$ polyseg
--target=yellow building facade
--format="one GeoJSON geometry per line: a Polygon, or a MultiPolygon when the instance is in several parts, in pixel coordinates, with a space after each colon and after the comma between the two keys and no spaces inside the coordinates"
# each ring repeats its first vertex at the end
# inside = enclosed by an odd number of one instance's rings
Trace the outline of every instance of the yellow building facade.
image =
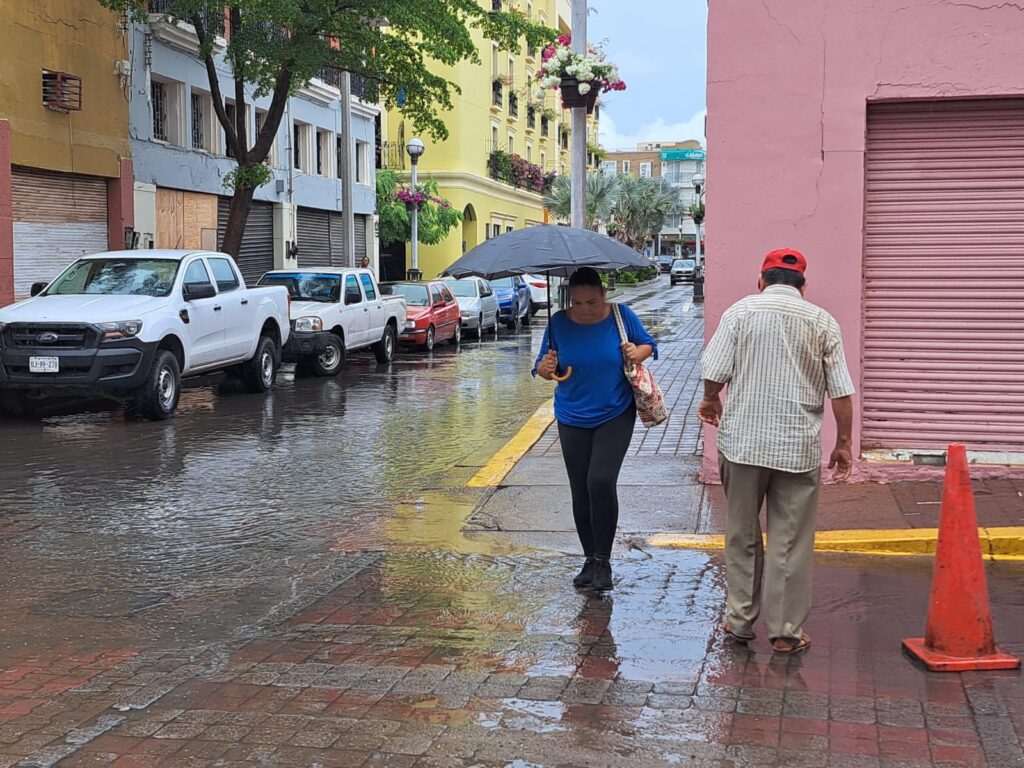
{"type": "Polygon", "coordinates": [[[0,7],[6,25],[4,45],[0,50],[0,306],[28,293],[31,282],[51,280],[65,265],[87,252],[122,246],[133,223],[128,101],[131,84],[123,19],[94,0],[0,0],[0,7]]]}
{"type": "MultiPolygon", "coordinates": [[[[522,49],[517,55],[502,49],[475,30],[474,39],[480,54],[480,62],[463,61],[452,67],[435,63],[434,72],[458,84],[462,93],[453,93],[453,108],[441,115],[449,131],[449,138],[441,143],[420,135],[426,148],[419,162],[419,179],[432,178],[438,182],[442,196],[463,213],[464,221],[441,244],[419,247],[419,268],[427,278],[436,276],[468,250],[489,237],[547,221],[541,193],[517,187],[497,177],[490,160],[495,151],[516,155],[548,172],[569,173],[570,113],[562,108],[559,93],[547,90],[543,99],[537,99],[532,78],[541,65],[541,50],[522,49]]],[[[399,170],[402,181],[408,181],[408,158],[404,153],[405,144],[415,135],[412,127],[399,110],[391,110],[387,118],[384,166],[399,170]]],[[[570,0],[517,0],[515,7],[537,23],[545,24],[563,34],[570,34],[571,8],[570,0]]],[[[398,244],[382,255],[382,267],[387,277],[398,277],[409,267],[408,244],[398,244]]],[[[596,113],[591,122],[591,142],[596,144],[596,113]]],[[[482,6],[493,7],[492,0],[480,0],[482,6]]]]}

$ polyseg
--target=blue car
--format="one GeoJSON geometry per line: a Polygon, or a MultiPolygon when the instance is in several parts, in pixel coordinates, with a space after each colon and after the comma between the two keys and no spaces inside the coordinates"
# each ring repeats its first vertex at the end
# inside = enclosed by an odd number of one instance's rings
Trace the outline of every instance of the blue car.
{"type": "Polygon", "coordinates": [[[499,313],[501,321],[511,330],[515,330],[520,324],[528,325],[530,321],[531,295],[530,287],[523,277],[517,275],[489,281],[499,301],[499,313]]]}

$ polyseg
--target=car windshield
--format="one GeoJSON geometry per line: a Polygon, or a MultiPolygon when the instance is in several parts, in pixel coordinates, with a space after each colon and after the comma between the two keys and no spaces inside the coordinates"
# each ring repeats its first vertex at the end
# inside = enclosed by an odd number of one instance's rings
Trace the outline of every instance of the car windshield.
{"type": "Polygon", "coordinates": [[[112,295],[133,295],[163,297],[171,293],[180,261],[163,259],[112,258],[108,259],[84,259],[73,264],[45,291],[46,295],[66,295],[89,294],[112,295]]]}
{"type": "Polygon", "coordinates": [[[380,287],[383,295],[399,296],[403,296],[408,306],[414,306],[423,307],[429,305],[427,287],[423,284],[382,284],[380,287]]]}
{"type": "Polygon", "coordinates": [[[677,260],[673,263],[673,267],[692,268],[695,266],[695,261],[691,260],[677,260]]]}
{"type": "Polygon", "coordinates": [[[459,280],[455,281],[445,281],[450,288],[455,296],[464,298],[477,297],[477,285],[475,281],[471,280],[459,280]]]}
{"type": "Polygon", "coordinates": [[[661,263],[668,263],[672,260],[672,256],[663,255],[659,259],[661,263]]]}
{"type": "Polygon", "coordinates": [[[513,282],[511,277],[503,277],[495,280],[491,280],[492,287],[497,288],[513,288],[513,282]]]}
{"type": "Polygon", "coordinates": [[[340,303],[341,279],[339,275],[316,273],[278,273],[264,275],[258,283],[262,286],[285,286],[292,300],[310,301],[328,303],[340,303]]]}

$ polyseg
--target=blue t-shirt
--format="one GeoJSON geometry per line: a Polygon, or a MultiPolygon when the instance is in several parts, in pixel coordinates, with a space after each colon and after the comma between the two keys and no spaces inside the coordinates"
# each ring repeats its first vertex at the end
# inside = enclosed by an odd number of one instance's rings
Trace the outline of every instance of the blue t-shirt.
{"type": "MultiPolygon", "coordinates": [[[[604,320],[595,324],[581,324],[573,321],[561,310],[553,316],[543,338],[542,346],[533,370],[536,376],[536,367],[551,345],[558,353],[560,372],[564,372],[570,364],[574,369],[571,377],[557,386],[554,401],[555,416],[559,422],[573,427],[594,428],[621,415],[635,402],[632,389],[623,372],[621,341],[613,312],[604,320]]],[[[624,305],[618,305],[629,341],[637,345],[651,345],[654,349],[654,359],[657,359],[657,345],[636,314],[624,305]]]]}

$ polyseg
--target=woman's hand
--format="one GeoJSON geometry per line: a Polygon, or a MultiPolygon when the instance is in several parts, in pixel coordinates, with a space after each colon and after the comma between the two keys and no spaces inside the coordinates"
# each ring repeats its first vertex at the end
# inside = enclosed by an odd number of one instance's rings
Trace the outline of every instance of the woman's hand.
{"type": "Polygon", "coordinates": [[[549,350],[537,366],[537,374],[542,378],[549,380],[553,380],[558,368],[558,356],[556,350],[549,350]]]}
{"type": "Polygon", "coordinates": [[[639,365],[651,356],[653,349],[648,345],[642,345],[638,346],[628,341],[620,347],[626,360],[633,366],[639,365]]]}

